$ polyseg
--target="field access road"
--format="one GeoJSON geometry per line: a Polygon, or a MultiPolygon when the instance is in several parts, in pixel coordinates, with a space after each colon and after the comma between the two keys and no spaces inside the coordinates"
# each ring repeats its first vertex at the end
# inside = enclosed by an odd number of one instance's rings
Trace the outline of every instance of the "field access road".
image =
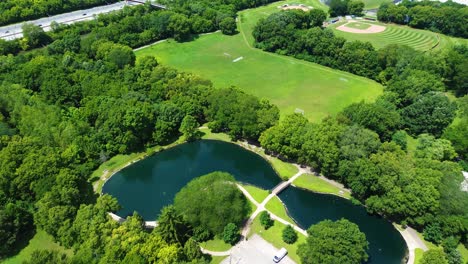
{"type": "Polygon", "coordinates": [[[123,1],[112,4],[81,10],[71,12],[48,17],[41,18],[36,20],[26,21],[19,23],[0,27],[0,38],[6,40],[11,40],[23,37],[22,36],[22,25],[25,23],[31,23],[42,27],[46,32],[51,30],[50,24],[54,21],[60,24],[72,24],[76,22],[83,21],[92,20],[97,15],[111,12],[122,9],[124,6],[129,5],[129,6],[142,4],[137,2],[123,1]]]}

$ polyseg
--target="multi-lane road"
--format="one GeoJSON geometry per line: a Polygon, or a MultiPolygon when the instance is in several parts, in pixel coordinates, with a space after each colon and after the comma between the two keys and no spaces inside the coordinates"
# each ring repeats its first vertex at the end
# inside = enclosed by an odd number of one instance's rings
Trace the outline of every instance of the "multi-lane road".
{"type": "Polygon", "coordinates": [[[138,5],[142,3],[127,1],[117,2],[119,3],[110,4],[105,6],[101,6],[88,9],[75,11],[67,13],[57,15],[19,23],[0,27],[0,39],[11,40],[23,37],[22,36],[22,25],[25,23],[31,23],[42,27],[46,32],[51,30],[50,24],[54,21],[60,24],[71,24],[80,21],[92,20],[96,16],[100,14],[104,14],[121,9],[127,5],[138,5]]]}

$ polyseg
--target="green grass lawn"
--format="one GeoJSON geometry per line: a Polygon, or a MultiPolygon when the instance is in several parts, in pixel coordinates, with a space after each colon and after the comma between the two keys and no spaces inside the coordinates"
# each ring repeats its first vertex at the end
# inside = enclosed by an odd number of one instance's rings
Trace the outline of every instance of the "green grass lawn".
{"type": "Polygon", "coordinates": [[[211,256],[211,259],[210,264],[218,264],[222,262],[227,256],[211,256]]]}
{"type": "Polygon", "coordinates": [[[252,185],[244,184],[246,185],[242,185],[257,202],[260,203],[269,195],[269,192],[266,190],[256,187],[252,185]]]}
{"type": "Polygon", "coordinates": [[[68,250],[54,242],[52,237],[42,230],[38,230],[34,237],[30,240],[28,245],[24,248],[15,256],[7,259],[2,262],[4,264],[18,264],[22,263],[30,258],[31,254],[34,250],[42,249],[57,250],[70,256],[74,253],[69,248],[68,250]]]}
{"type": "MultiPolygon", "coordinates": [[[[386,24],[375,22],[367,22],[358,24],[373,24],[386,26],[386,28],[383,32],[370,34],[362,34],[345,32],[335,29],[341,24],[335,24],[330,26],[336,35],[343,37],[350,41],[358,40],[371,42],[376,48],[381,48],[389,44],[398,44],[407,45],[415,49],[424,51],[429,50],[438,43],[438,38],[436,33],[425,30],[414,29],[407,26],[403,26],[391,24],[386,24]]],[[[346,25],[347,27],[356,23],[351,23],[346,25]]]]}
{"type": "Polygon", "coordinates": [[[316,192],[323,193],[332,194],[349,199],[351,197],[349,193],[344,191],[342,196],[340,193],[340,188],[337,187],[322,179],[311,174],[303,174],[292,183],[296,186],[316,192]]]}
{"type": "Polygon", "coordinates": [[[215,251],[225,251],[229,250],[232,246],[232,245],[225,243],[223,240],[216,237],[214,239],[210,240],[200,243],[201,244],[199,245],[208,250],[215,251]]]}
{"type": "MultiPolygon", "coordinates": [[[[305,116],[313,121],[319,121],[327,115],[334,115],[351,103],[363,100],[372,102],[382,91],[382,86],[371,80],[311,63],[285,56],[264,52],[247,44],[251,38],[251,31],[257,20],[268,15],[268,12],[278,12],[277,6],[284,2],[278,2],[271,5],[240,12],[241,21],[240,25],[241,33],[233,36],[226,36],[219,33],[202,36],[192,42],[178,43],[171,40],[136,51],[136,56],[152,55],[156,57],[161,64],[167,65],[183,71],[190,72],[211,80],[217,88],[235,86],[259,97],[268,99],[279,107],[282,115],[293,113],[296,108],[305,109],[305,116]],[[240,57],[244,58],[236,62],[232,61],[240,57]]],[[[322,6],[318,1],[304,1],[305,5],[322,6]]]]}
{"type": "Polygon", "coordinates": [[[416,249],[415,250],[415,259],[414,263],[416,264],[420,264],[419,263],[423,255],[424,251],[422,249],[418,248],[416,249]]]}
{"type": "Polygon", "coordinates": [[[202,139],[210,139],[224,141],[228,142],[232,142],[230,136],[224,133],[213,133],[209,128],[205,126],[206,127],[199,128],[199,131],[202,132],[202,139]]]}
{"type": "Polygon", "coordinates": [[[291,223],[295,223],[293,219],[288,215],[284,205],[283,204],[280,199],[276,196],[275,196],[266,204],[265,208],[277,216],[291,223]]]}
{"type": "Polygon", "coordinates": [[[383,3],[391,3],[394,1],[390,0],[363,0],[363,1],[365,5],[365,9],[372,9],[377,8],[383,3]]]}
{"type": "Polygon", "coordinates": [[[252,236],[253,234],[257,234],[267,241],[272,244],[279,249],[282,247],[286,248],[288,251],[288,256],[292,259],[297,263],[300,263],[300,260],[297,254],[297,249],[298,245],[303,243],[306,241],[306,237],[302,234],[298,232],[298,240],[293,244],[288,244],[282,241],[282,231],[285,227],[285,225],[277,221],[274,221],[274,225],[267,230],[264,230],[263,226],[261,226],[260,222],[259,217],[256,217],[252,224],[249,236],[252,236]]]}
{"type": "Polygon", "coordinates": [[[351,22],[353,23],[349,23],[345,26],[348,27],[358,29],[364,30],[369,28],[371,25],[367,23],[351,22]]]}
{"type": "Polygon", "coordinates": [[[283,161],[275,157],[272,157],[268,159],[270,163],[271,163],[275,170],[280,176],[283,180],[287,180],[293,176],[299,171],[297,167],[290,163],[286,162],[283,161]]]}

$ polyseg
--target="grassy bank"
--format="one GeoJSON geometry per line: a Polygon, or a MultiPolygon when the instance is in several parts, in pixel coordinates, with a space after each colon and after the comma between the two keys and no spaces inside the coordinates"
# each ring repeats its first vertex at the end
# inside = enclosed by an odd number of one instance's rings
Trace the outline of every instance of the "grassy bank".
{"type": "Polygon", "coordinates": [[[303,174],[293,182],[293,185],[302,188],[316,192],[320,193],[331,194],[339,196],[348,199],[352,198],[349,192],[343,191],[340,188],[333,185],[325,180],[311,174],[303,174]]]}
{"type": "Polygon", "coordinates": [[[35,250],[41,250],[45,249],[52,250],[56,250],[60,252],[68,255],[72,255],[73,253],[71,249],[66,249],[54,242],[52,236],[48,235],[45,231],[41,230],[37,230],[37,232],[34,237],[30,240],[28,245],[20,251],[17,255],[7,259],[1,263],[8,264],[20,264],[27,260],[31,257],[31,253],[35,250]]]}
{"type": "Polygon", "coordinates": [[[269,191],[256,187],[251,185],[245,184],[246,185],[242,185],[247,191],[254,199],[257,203],[261,203],[269,194],[269,191]]]}
{"type": "Polygon", "coordinates": [[[222,239],[218,238],[215,237],[214,239],[210,240],[200,243],[200,247],[201,246],[205,249],[212,251],[220,251],[220,252],[229,250],[232,246],[232,245],[225,243],[222,239]]]}
{"type": "Polygon", "coordinates": [[[293,219],[288,215],[285,207],[281,201],[277,196],[275,196],[266,204],[265,208],[277,216],[291,223],[295,223],[293,219]]]}
{"type": "Polygon", "coordinates": [[[214,133],[205,125],[198,129],[202,132],[202,139],[208,139],[219,140],[227,142],[235,143],[256,153],[266,159],[272,166],[278,174],[283,180],[288,179],[294,175],[299,171],[293,164],[285,162],[277,158],[266,155],[263,149],[240,143],[241,142],[233,142],[227,134],[223,133],[214,133]]]}
{"type": "Polygon", "coordinates": [[[113,157],[100,165],[98,169],[93,172],[90,178],[90,181],[93,182],[93,186],[96,193],[101,193],[102,187],[107,180],[116,172],[137,161],[138,161],[165,149],[175,146],[184,142],[182,136],[174,142],[164,146],[155,146],[147,149],[143,152],[134,153],[128,154],[120,154],[113,157]]]}
{"type": "Polygon", "coordinates": [[[299,255],[298,257],[297,252],[298,245],[305,242],[306,238],[302,233],[298,233],[298,240],[293,244],[289,244],[285,243],[282,239],[282,231],[285,227],[285,225],[277,221],[274,221],[274,225],[267,230],[266,231],[260,223],[259,217],[256,217],[252,224],[249,236],[252,236],[253,234],[257,234],[270,243],[274,245],[278,249],[282,247],[286,248],[288,251],[288,256],[292,259],[297,263],[300,263],[299,255]]]}

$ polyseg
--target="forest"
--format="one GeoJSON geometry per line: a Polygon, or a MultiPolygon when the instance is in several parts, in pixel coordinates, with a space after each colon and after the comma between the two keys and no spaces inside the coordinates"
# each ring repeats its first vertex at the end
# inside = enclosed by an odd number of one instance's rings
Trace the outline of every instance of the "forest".
{"type": "Polygon", "coordinates": [[[174,141],[185,129],[187,120],[206,123],[215,131],[228,133],[232,138],[258,143],[270,153],[283,159],[309,165],[324,175],[343,183],[352,190],[355,202],[366,205],[369,213],[378,214],[403,225],[410,225],[423,232],[426,239],[443,245],[447,255],[456,261],[461,258],[452,245],[468,242],[468,193],[460,191],[461,171],[468,157],[468,75],[468,48],[461,46],[438,53],[421,53],[396,44],[377,51],[369,43],[348,42],[319,27],[325,16],[319,10],[307,14],[293,11],[276,13],[258,23],[253,34],[258,48],[303,59],[377,80],[386,86],[384,93],[374,102],[362,102],[351,105],[335,116],[316,124],[297,114],[287,116],[279,122],[279,109],[269,102],[233,88],[213,87],[210,81],[160,65],[154,57],[135,58],[132,48],[169,37],[187,41],[196,33],[218,29],[226,18],[234,18],[236,10],[263,4],[255,1],[174,1],[172,11],[159,11],[143,6],[101,16],[95,21],[68,26],[59,26],[47,34],[33,27],[18,41],[0,41],[0,170],[0,259],[16,254],[40,227],[60,244],[75,251],[70,258],[53,251],[38,251],[33,253],[30,263],[191,263],[203,263],[209,260],[199,252],[200,233],[193,230],[181,238],[179,231],[191,227],[181,215],[183,206],[163,210],[158,218],[160,226],[150,232],[144,228],[143,219],[136,214],[120,225],[109,218],[106,212],[116,212],[120,207],[113,197],[94,194],[89,177],[98,166],[116,154],[130,153],[174,141]],[[417,139],[415,151],[409,151],[408,135],[417,139]],[[454,102],[445,95],[452,90],[459,98],[454,102]],[[450,125],[458,114],[459,120],[450,125]]]}

